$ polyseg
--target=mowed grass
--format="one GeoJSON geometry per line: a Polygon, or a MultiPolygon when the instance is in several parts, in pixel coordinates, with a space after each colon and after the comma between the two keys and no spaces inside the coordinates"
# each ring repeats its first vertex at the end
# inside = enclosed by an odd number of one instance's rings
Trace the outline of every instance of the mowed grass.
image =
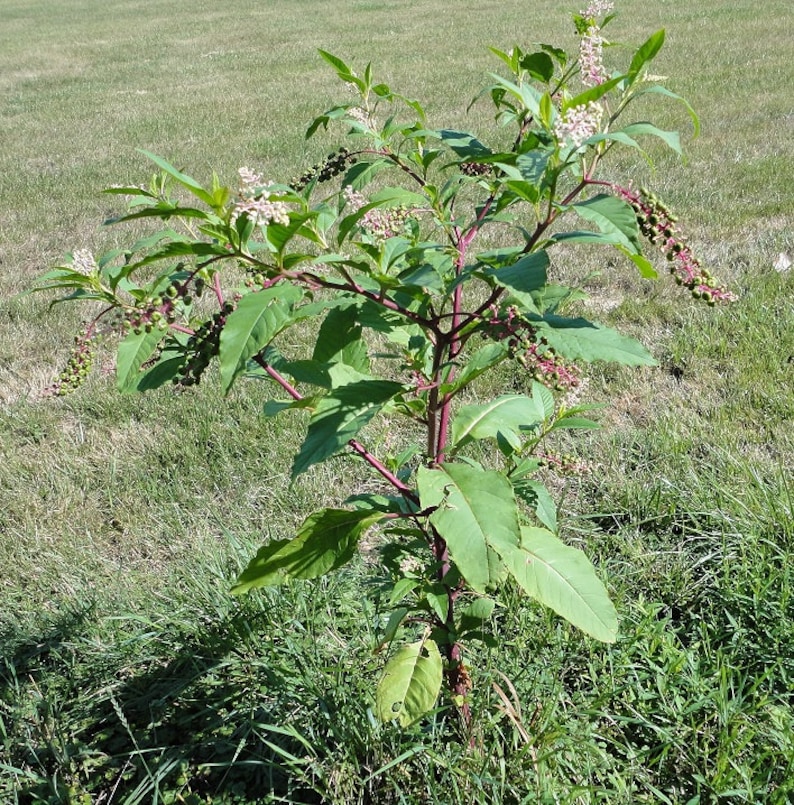
{"type": "Polygon", "coordinates": [[[794,57],[789,2],[619,3],[611,38],[635,44],[664,25],[668,43],[653,68],[698,109],[704,130],[695,141],[684,108],[665,102],[647,113],[663,127],[684,130],[687,164],[651,146],[657,170],[623,157],[621,167],[671,201],[706,261],[741,297],[730,309],[697,307],[665,280],[645,284],[605,252],[566,251],[553,266],[565,279],[589,276],[593,312],[643,339],[661,366],[634,372],[599,366],[589,382],[587,400],[608,402],[601,432],[560,445],[592,466],[585,476],[553,481],[563,500],[564,537],[593,555],[620,609],[622,637],[614,647],[597,646],[511,592],[495,618],[496,650],[473,649],[475,746],[450,742],[446,710],[406,734],[371,720],[372,690],[382,658],[371,653],[384,613],[364,600],[378,588],[377,551],[368,551],[357,567],[328,579],[234,599],[227,592],[234,575],[266,538],[288,536],[312,506],[335,502],[367,481],[359,467],[331,461],[290,489],[289,458],[303,436],[299,417],[274,424],[259,417],[264,389],[242,389],[226,401],[211,382],[191,394],[119,397],[106,360],[82,392],[64,400],[40,399],[68,352],[80,312],[39,297],[12,298],[67,250],[116,246],[129,234],[99,225],[119,207],[99,190],[113,183],[146,181],[152,169],[136,148],[153,150],[202,180],[217,171],[229,184],[246,164],[276,178],[297,176],[337,142],[330,136],[304,142],[305,124],[345,93],[315,53],[320,46],[362,67],[368,60],[392,86],[426,103],[432,123],[484,131],[491,124],[486,104],[465,108],[498,63],[486,50],[546,41],[576,47],[567,8],[558,3],[402,4],[371,2],[41,2],[0,2],[0,492],[0,655],[0,800],[11,802],[657,803],[790,802],[794,794],[794,642],[793,559],[794,275],[772,269],[780,252],[794,253],[794,203],[791,191],[794,57]]]}

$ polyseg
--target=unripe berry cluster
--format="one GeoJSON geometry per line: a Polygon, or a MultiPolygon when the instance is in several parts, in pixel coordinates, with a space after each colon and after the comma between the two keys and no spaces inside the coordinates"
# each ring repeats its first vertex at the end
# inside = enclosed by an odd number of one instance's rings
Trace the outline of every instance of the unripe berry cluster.
{"type": "Polygon", "coordinates": [[[578,460],[576,456],[572,454],[563,454],[548,451],[539,455],[540,466],[554,471],[563,475],[582,475],[589,469],[587,464],[578,460]]]}
{"type": "Polygon", "coordinates": [[[641,188],[639,192],[616,185],[612,185],[613,191],[630,204],[635,213],[640,230],[647,239],[664,253],[670,265],[670,272],[676,283],[690,290],[694,298],[703,300],[712,305],[719,301],[724,302],[735,301],[736,296],[718,284],[709,271],[702,267],[677,227],[677,218],[664,202],[646,188],[641,188]]]}
{"type": "Polygon", "coordinates": [[[44,390],[45,396],[63,396],[74,391],[84,383],[92,367],[94,354],[93,340],[96,335],[94,327],[87,327],[75,336],[74,343],[68,362],[56,381],[44,390]]]}
{"type": "Polygon", "coordinates": [[[322,183],[328,181],[344,172],[348,165],[354,164],[357,160],[356,155],[350,153],[348,149],[343,146],[335,152],[330,153],[324,161],[309,168],[298,178],[290,184],[296,191],[301,191],[313,181],[322,183]]]}
{"type": "Polygon", "coordinates": [[[498,340],[507,341],[511,356],[528,371],[531,378],[555,391],[571,390],[581,384],[580,371],[576,366],[568,363],[551,348],[545,338],[538,339],[536,330],[517,315],[517,311],[511,306],[503,315],[493,306],[491,310],[492,316],[487,322],[490,326],[490,335],[498,340]]]}
{"type": "Polygon", "coordinates": [[[226,302],[222,309],[201,325],[189,339],[186,348],[186,361],[180,368],[180,375],[172,379],[175,386],[187,387],[198,384],[203,374],[213,358],[219,353],[220,336],[228,315],[234,310],[235,306],[233,302],[226,302]]]}
{"type": "Polygon", "coordinates": [[[177,301],[181,296],[183,304],[187,298],[182,287],[175,284],[170,286],[163,295],[148,297],[137,301],[134,306],[130,306],[125,309],[124,327],[138,335],[144,332],[148,333],[156,329],[164,331],[177,319],[177,301]]]}

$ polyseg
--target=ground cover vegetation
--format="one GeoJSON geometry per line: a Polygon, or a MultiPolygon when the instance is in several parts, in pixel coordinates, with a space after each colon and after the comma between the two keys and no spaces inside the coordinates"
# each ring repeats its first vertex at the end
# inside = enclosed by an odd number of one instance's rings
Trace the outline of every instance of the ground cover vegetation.
{"type": "MultiPolygon", "coordinates": [[[[694,103],[706,124],[686,168],[651,146],[654,186],[696,226],[692,239],[741,299],[727,311],[697,309],[657,283],[643,284],[607,253],[555,256],[555,279],[572,284],[586,277],[593,314],[641,338],[662,366],[639,370],[595,369],[583,400],[619,400],[603,414],[604,432],[569,437],[559,449],[590,469],[578,477],[547,477],[560,505],[561,534],[592,557],[621,615],[617,644],[601,649],[507,587],[491,619],[495,648],[469,648],[478,683],[471,695],[473,745],[450,742],[448,708],[404,731],[377,722],[373,680],[384,661],[370,652],[382,637],[384,613],[366,604],[379,559],[375,543],[355,566],[332,576],[232,599],[227,591],[265,535],[293,535],[308,510],[340,505],[344,485],[366,484],[363,474],[331,459],[289,487],[290,456],[303,439],[301,419],[290,411],[277,430],[261,417],[261,396],[239,389],[225,401],[209,382],[183,396],[117,397],[101,372],[76,396],[43,403],[34,392],[49,385],[80,321],[65,305],[55,328],[42,325],[46,301],[9,301],[4,329],[4,538],[3,785],[11,801],[480,801],[485,802],[788,801],[792,791],[790,545],[791,279],[771,266],[791,245],[791,205],[785,190],[786,146],[764,123],[791,125],[785,97],[763,88],[791,72],[790,45],[751,6],[678,11],[653,21],[628,2],[608,32],[626,42],[664,24],[673,43],[699,31],[717,46],[695,66],[696,44],[663,50],[653,67],[694,103]],[[734,77],[729,98],[720,89],[726,71],[734,77]],[[719,48],[720,36],[743,48],[719,48]]],[[[112,38],[103,14],[88,3],[55,30],[42,23],[38,36],[65,37],[64,64],[48,63],[34,39],[19,51],[36,9],[11,6],[8,52],[19,67],[6,75],[3,159],[27,166],[3,171],[3,199],[14,199],[4,237],[4,297],[23,289],[70,242],[102,249],[116,245],[112,229],[96,235],[96,221],[119,211],[94,192],[142,165],[133,149],[142,145],[199,174],[202,162],[230,175],[257,150],[270,175],[296,175],[325,156],[322,140],[296,170],[302,126],[333,94],[315,70],[315,45],[366,62],[372,55],[353,35],[363,15],[380,15],[389,84],[428,98],[428,114],[475,131],[485,122],[456,78],[479,85],[489,44],[514,41],[517,8],[502,4],[477,28],[456,19],[455,33],[482,49],[482,58],[435,76],[427,56],[428,19],[397,18],[393,9],[351,3],[349,25],[301,31],[303,15],[281,8],[283,36],[270,49],[295,51],[290,36],[306,44],[306,87],[290,82],[287,114],[275,100],[247,126],[271,86],[251,70],[263,47],[219,34],[235,15],[191,6],[191,23],[169,32],[167,8],[135,46],[112,38]],[[222,150],[211,100],[195,109],[197,87],[225,100],[222,150]],[[115,133],[130,146],[122,157],[94,145],[115,133]],[[130,72],[106,70],[129,53],[130,72]],[[171,50],[156,53],[158,39],[170,36],[171,50]],[[108,110],[111,91],[126,98],[108,110]]],[[[527,41],[559,41],[559,22],[544,13],[527,41]]],[[[532,387],[505,370],[491,390],[525,393],[532,387]]],[[[435,36],[449,35],[450,20],[434,10],[435,36]]],[[[671,107],[661,128],[681,127],[681,114],[671,107]]],[[[640,184],[649,169],[626,160],[640,184]]],[[[382,447],[392,435],[387,427],[371,437],[382,447]]],[[[273,87],[286,60],[273,58],[273,87]]]]}

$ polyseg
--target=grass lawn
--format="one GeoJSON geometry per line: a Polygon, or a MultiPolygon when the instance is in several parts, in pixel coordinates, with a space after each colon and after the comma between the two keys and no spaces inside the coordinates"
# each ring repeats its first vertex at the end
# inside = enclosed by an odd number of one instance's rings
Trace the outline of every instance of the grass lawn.
{"type": "Polygon", "coordinates": [[[598,366],[587,386],[586,401],[610,403],[599,417],[604,429],[561,445],[589,464],[590,472],[558,481],[564,537],[593,556],[621,614],[620,637],[614,646],[597,645],[511,591],[492,620],[496,649],[473,649],[475,746],[450,743],[448,709],[405,732],[372,717],[373,686],[384,660],[372,652],[385,616],[369,601],[378,577],[377,552],[365,552],[354,570],[232,599],[229,584],[264,539],[289,537],[311,507],[336,503],[342,481],[358,484],[357,467],[329,461],[289,486],[289,460],[303,433],[301,418],[264,420],[256,387],[224,399],[212,381],[178,397],[164,390],[141,397],[117,395],[108,358],[79,393],[59,400],[41,396],[68,355],[80,312],[39,295],[14,298],[68,250],[111,248],[129,233],[99,225],[119,207],[100,190],[114,183],[148,181],[152,166],[136,149],[154,151],[203,181],[215,170],[230,185],[243,164],[276,178],[297,176],[337,144],[330,134],[304,141],[307,122],[339,100],[339,84],[315,52],[321,47],[361,67],[368,61],[396,89],[425,102],[431,123],[479,131],[489,125],[490,108],[468,103],[499,63],[487,50],[548,41],[576,48],[570,10],[556,1],[402,4],[363,0],[283,2],[0,0],[0,801],[12,803],[578,803],[789,803],[794,797],[794,273],[773,268],[782,253],[794,258],[794,44],[790,0],[648,4],[619,0],[610,36],[634,46],[662,26],[668,42],[653,67],[697,109],[703,126],[696,140],[683,106],[662,102],[651,112],[655,123],[684,133],[687,162],[652,148],[657,169],[623,160],[638,184],[646,182],[675,207],[699,254],[740,298],[731,308],[711,309],[695,304],[665,280],[646,282],[602,252],[568,251],[553,266],[561,278],[586,277],[594,313],[644,341],[661,365],[640,371],[598,366]]]}

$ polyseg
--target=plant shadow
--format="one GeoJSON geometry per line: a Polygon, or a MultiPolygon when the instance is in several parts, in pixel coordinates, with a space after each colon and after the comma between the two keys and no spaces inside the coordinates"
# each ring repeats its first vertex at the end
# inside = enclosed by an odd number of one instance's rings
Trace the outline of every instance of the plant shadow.
{"type": "Polygon", "coordinates": [[[184,802],[249,803],[283,801],[308,804],[321,802],[300,762],[285,765],[284,758],[306,758],[307,751],[297,730],[285,726],[288,715],[306,707],[298,701],[301,686],[281,650],[262,650],[271,615],[241,608],[224,617],[190,628],[135,631],[117,636],[111,651],[90,641],[98,621],[93,603],[58,615],[38,636],[8,632],[0,638],[6,650],[0,664],[0,699],[9,715],[1,764],[13,778],[14,802],[24,805],[44,802],[91,803],[184,802]]]}

